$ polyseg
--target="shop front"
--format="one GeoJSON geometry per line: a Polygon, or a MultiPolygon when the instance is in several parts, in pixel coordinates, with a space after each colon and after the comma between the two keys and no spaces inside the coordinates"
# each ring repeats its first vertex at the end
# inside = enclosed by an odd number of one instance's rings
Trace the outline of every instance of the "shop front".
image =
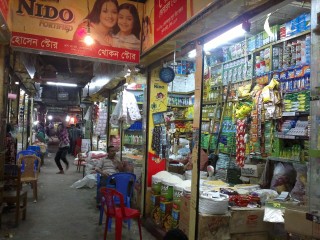
{"type": "MultiPolygon", "coordinates": [[[[313,133],[316,128],[312,109],[316,109],[317,103],[313,101],[318,84],[311,74],[317,67],[313,65],[312,43],[317,41],[316,31],[312,31],[317,25],[311,22],[316,11],[316,4],[296,1],[283,1],[276,4],[261,3],[231,20],[227,17],[233,7],[231,3],[226,4],[228,10],[224,13],[222,6],[216,14],[222,18],[217,27],[213,21],[211,31],[193,36],[196,41],[188,44],[178,37],[194,34],[197,21],[179,30],[160,44],[142,55],[141,63],[148,65],[149,79],[148,149],[146,203],[145,214],[147,226],[159,235],[163,235],[170,230],[178,227],[191,239],[286,239],[288,233],[294,237],[299,235],[317,238],[317,224],[311,221],[312,215],[305,217],[305,213],[318,211],[315,201],[316,189],[311,192],[306,191],[316,185],[307,175],[311,173],[309,166],[315,166],[317,154],[313,133]],[[294,228],[290,219],[294,214],[304,216],[303,222],[312,230],[306,232],[294,228]],[[156,53],[160,56],[166,56],[156,61],[152,60],[156,53]],[[171,46],[172,55],[165,54],[171,46]]],[[[208,17],[206,9],[200,22],[208,17]]],[[[317,220],[317,212],[313,215],[317,220]]]]}

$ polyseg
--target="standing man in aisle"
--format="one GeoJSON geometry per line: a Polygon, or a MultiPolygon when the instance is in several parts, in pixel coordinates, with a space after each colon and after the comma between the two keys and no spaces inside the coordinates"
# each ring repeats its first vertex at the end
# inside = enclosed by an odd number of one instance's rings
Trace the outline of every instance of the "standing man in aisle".
{"type": "Polygon", "coordinates": [[[66,158],[70,144],[69,138],[68,136],[68,132],[66,128],[63,124],[64,123],[61,123],[58,125],[57,134],[59,141],[59,148],[57,154],[56,152],[55,160],[56,164],[59,169],[59,173],[58,171],[57,174],[64,174],[64,171],[60,160],[61,160],[65,163],[66,167],[66,171],[69,167],[69,163],[66,158]]]}

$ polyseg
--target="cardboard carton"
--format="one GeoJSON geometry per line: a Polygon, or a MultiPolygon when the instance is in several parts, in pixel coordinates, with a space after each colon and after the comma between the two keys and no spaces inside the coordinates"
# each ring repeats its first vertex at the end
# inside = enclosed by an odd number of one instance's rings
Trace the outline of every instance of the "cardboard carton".
{"type": "Polygon", "coordinates": [[[241,233],[261,232],[265,232],[269,231],[270,226],[271,225],[266,222],[263,221],[264,213],[264,209],[262,208],[233,208],[231,209],[230,228],[230,234],[241,233]]]}
{"type": "Polygon", "coordinates": [[[219,240],[230,239],[229,230],[229,228],[230,214],[222,215],[209,215],[200,213],[199,216],[199,221],[198,228],[199,226],[198,235],[198,239],[204,240],[219,239],[219,240]]]}
{"type": "Polygon", "coordinates": [[[241,168],[241,176],[254,177],[258,178],[259,177],[260,177],[265,167],[265,164],[245,164],[243,168],[241,168]]]}
{"type": "Polygon", "coordinates": [[[299,234],[305,236],[313,236],[313,222],[310,221],[306,219],[306,214],[307,212],[303,209],[286,209],[285,212],[284,216],[285,222],[285,229],[288,233],[292,233],[299,234]]]}
{"type": "Polygon", "coordinates": [[[190,208],[190,198],[186,197],[187,196],[182,196],[181,199],[180,211],[179,228],[180,229],[186,234],[188,235],[189,233],[189,226],[190,208]]]}

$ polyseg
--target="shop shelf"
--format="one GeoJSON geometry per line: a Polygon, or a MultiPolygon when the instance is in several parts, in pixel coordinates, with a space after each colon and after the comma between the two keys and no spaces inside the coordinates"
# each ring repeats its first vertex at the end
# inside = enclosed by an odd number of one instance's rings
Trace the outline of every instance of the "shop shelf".
{"type": "Polygon", "coordinates": [[[188,92],[168,92],[169,94],[176,95],[193,95],[194,93],[194,91],[190,91],[188,92]]]}
{"type": "Polygon", "coordinates": [[[304,112],[283,112],[282,115],[283,117],[294,116],[298,116],[309,115],[310,113],[306,111],[304,112]]]}
{"type": "Polygon", "coordinates": [[[279,157],[268,157],[267,159],[271,161],[285,162],[290,163],[301,164],[305,164],[305,162],[302,162],[295,160],[288,159],[279,157]]]}
{"type": "Polygon", "coordinates": [[[287,37],[283,39],[281,39],[271,44],[273,45],[281,43],[295,38],[308,34],[312,31],[308,30],[297,34],[293,36],[287,37]]]}
{"type": "Polygon", "coordinates": [[[307,136],[300,136],[290,135],[278,133],[276,133],[275,136],[276,138],[285,139],[296,139],[305,140],[309,140],[309,137],[307,136]]]}
{"type": "Polygon", "coordinates": [[[253,155],[251,154],[247,156],[251,159],[263,160],[267,160],[268,159],[259,155],[253,155]]]}
{"type": "Polygon", "coordinates": [[[187,118],[183,119],[176,119],[173,121],[193,121],[193,119],[190,119],[187,118]]]}
{"type": "Polygon", "coordinates": [[[193,107],[193,105],[188,105],[184,106],[178,105],[166,105],[169,107],[180,108],[184,108],[193,107]]]}
{"type": "Polygon", "coordinates": [[[142,146],[144,144],[139,144],[127,143],[123,143],[123,145],[127,145],[138,146],[142,146]]]}
{"type": "Polygon", "coordinates": [[[202,102],[202,105],[215,105],[218,103],[215,101],[206,101],[202,102]]]}

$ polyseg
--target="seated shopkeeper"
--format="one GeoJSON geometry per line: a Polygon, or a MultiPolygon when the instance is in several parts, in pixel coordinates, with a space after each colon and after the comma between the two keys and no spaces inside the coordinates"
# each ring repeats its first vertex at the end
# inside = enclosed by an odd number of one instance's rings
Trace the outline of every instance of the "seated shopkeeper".
{"type": "MultiPolygon", "coordinates": [[[[116,148],[113,146],[108,146],[107,149],[108,157],[104,158],[101,159],[99,164],[94,168],[92,173],[97,173],[101,174],[100,183],[100,187],[106,186],[106,181],[108,177],[109,176],[116,173],[125,171],[124,170],[124,165],[121,161],[117,159],[116,152],[116,148]]],[[[96,200],[98,205],[100,202],[100,189],[98,189],[97,194],[97,198],[96,200]]],[[[112,181],[109,182],[112,183],[112,181]]]]}
{"type": "Polygon", "coordinates": [[[94,169],[94,170],[96,173],[100,173],[102,177],[106,179],[109,175],[111,175],[115,173],[124,171],[124,164],[117,158],[116,153],[116,148],[113,146],[108,146],[107,149],[108,156],[106,158],[102,158],[100,162],[94,169]]]}

